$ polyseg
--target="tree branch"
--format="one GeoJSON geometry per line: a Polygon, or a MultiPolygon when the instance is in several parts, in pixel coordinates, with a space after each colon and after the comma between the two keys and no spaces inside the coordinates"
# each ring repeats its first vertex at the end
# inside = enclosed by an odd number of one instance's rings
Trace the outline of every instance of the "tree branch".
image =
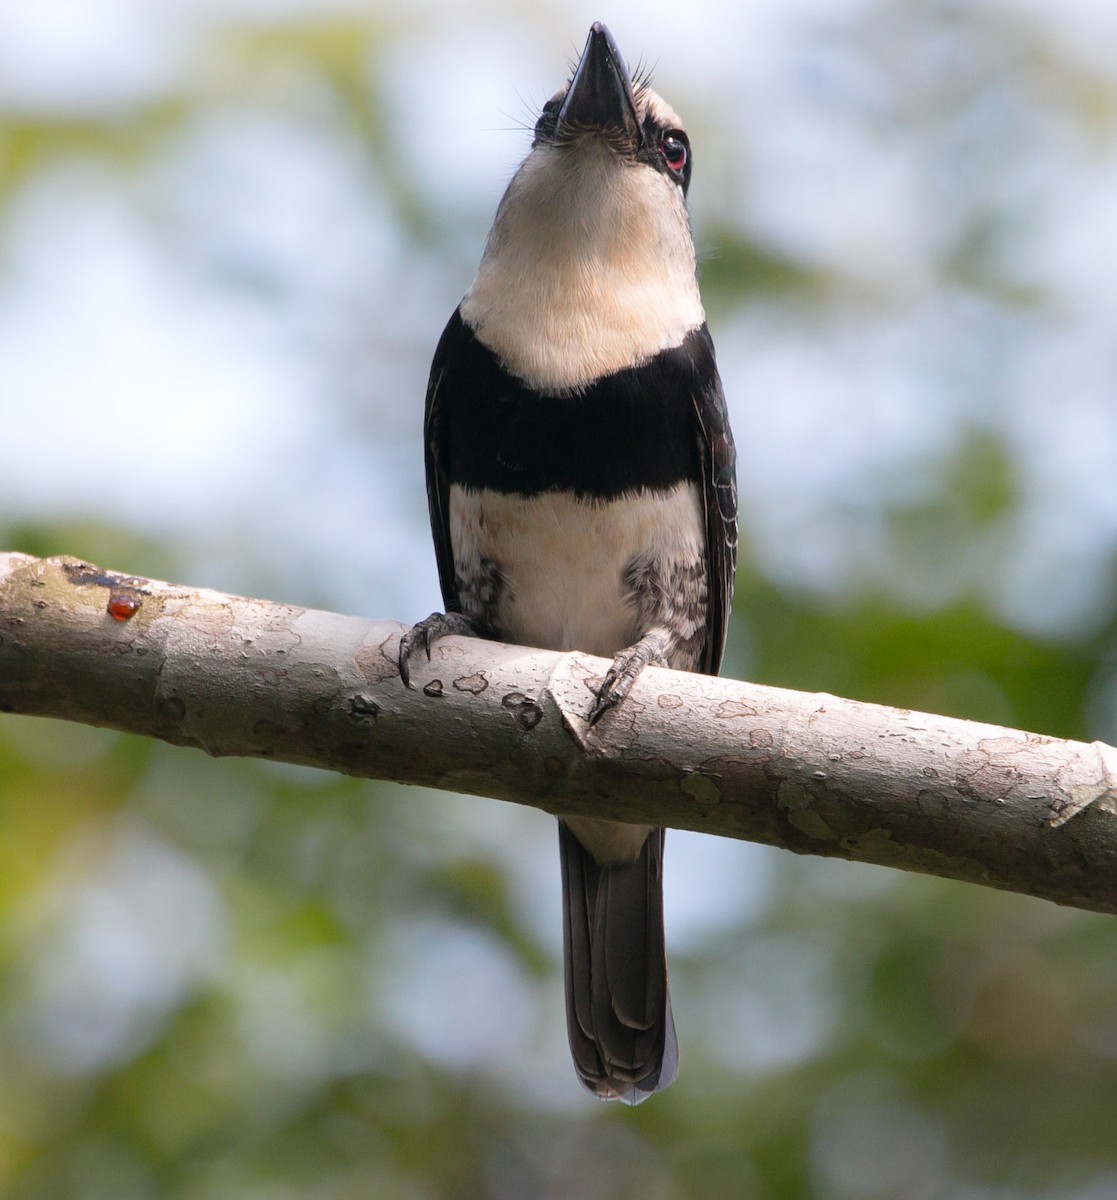
{"type": "Polygon", "coordinates": [[[793,850],[870,862],[1005,888],[1084,908],[1117,913],[1117,751],[1100,743],[1084,744],[944,717],[652,668],[644,672],[626,703],[591,730],[584,720],[606,660],[453,637],[437,644],[431,664],[415,663],[413,691],[402,686],[395,663],[402,626],[123,576],[76,560],[0,553],[0,711],[55,717],[149,736],[214,754],[262,757],[520,802],[552,812],[597,815],[748,839],[793,850]]]}

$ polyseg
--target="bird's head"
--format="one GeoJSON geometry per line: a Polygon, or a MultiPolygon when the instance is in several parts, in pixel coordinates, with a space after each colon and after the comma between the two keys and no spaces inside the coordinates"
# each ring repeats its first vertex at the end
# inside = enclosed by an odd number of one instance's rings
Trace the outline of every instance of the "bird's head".
{"type": "Polygon", "coordinates": [[[584,50],[570,81],[545,104],[535,127],[533,150],[553,148],[560,154],[592,153],[598,146],[611,153],[619,165],[649,167],[686,193],[690,178],[690,142],[678,116],[641,78],[634,83],[611,32],[598,21],[591,28],[584,50]]]}
{"type": "Polygon", "coordinates": [[[515,374],[542,389],[577,387],[676,345],[705,319],[697,288],[695,257],[685,199],[691,168],[690,142],[678,116],[640,77],[634,82],[609,29],[595,22],[570,81],[545,104],[536,124],[531,150],[509,184],[497,212],[477,276],[462,304],[462,317],[515,374]]]}

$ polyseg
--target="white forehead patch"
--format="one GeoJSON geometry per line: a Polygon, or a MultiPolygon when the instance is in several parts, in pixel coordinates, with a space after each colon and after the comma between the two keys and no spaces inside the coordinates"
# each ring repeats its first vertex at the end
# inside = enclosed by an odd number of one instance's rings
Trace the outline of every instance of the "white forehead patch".
{"type": "Polygon", "coordinates": [[[656,125],[662,128],[685,130],[685,127],[677,113],[656,93],[649,88],[644,87],[637,89],[636,96],[638,108],[643,117],[651,116],[656,125]]]}

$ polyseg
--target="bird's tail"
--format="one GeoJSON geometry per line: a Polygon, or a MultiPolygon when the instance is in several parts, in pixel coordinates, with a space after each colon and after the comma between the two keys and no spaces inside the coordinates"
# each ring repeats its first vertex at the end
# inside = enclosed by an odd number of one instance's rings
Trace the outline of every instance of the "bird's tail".
{"type": "Polygon", "coordinates": [[[602,867],[559,819],[564,901],[564,951],[568,1033],[575,1066],[583,1085],[600,1097],[634,1105],[673,1082],[677,1072],[677,1044],[668,991],[663,920],[662,885],[663,829],[651,830],[634,862],[602,867]]]}

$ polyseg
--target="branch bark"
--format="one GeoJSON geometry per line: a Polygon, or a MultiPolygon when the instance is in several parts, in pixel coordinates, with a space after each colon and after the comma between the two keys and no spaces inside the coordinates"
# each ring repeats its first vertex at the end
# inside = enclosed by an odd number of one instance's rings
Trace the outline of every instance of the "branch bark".
{"type": "Polygon", "coordinates": [[[74,559],[0,554],[0,711],[60,718],[135,733],[220,755],[263,757],[514,801],[555,813],[577,813],[688,829],[965,880],[1098,911],[1117,912],[1117,750],[1100,743],[1084,744],[939,716],[659,669],[647,669],[624,705],[591,730],[584,721],[606,660],[457,638],[437,644],[431,664],[416,663],[414,691],[402,686],[395,663],[402,626],[124,576],[74,559]]]}

